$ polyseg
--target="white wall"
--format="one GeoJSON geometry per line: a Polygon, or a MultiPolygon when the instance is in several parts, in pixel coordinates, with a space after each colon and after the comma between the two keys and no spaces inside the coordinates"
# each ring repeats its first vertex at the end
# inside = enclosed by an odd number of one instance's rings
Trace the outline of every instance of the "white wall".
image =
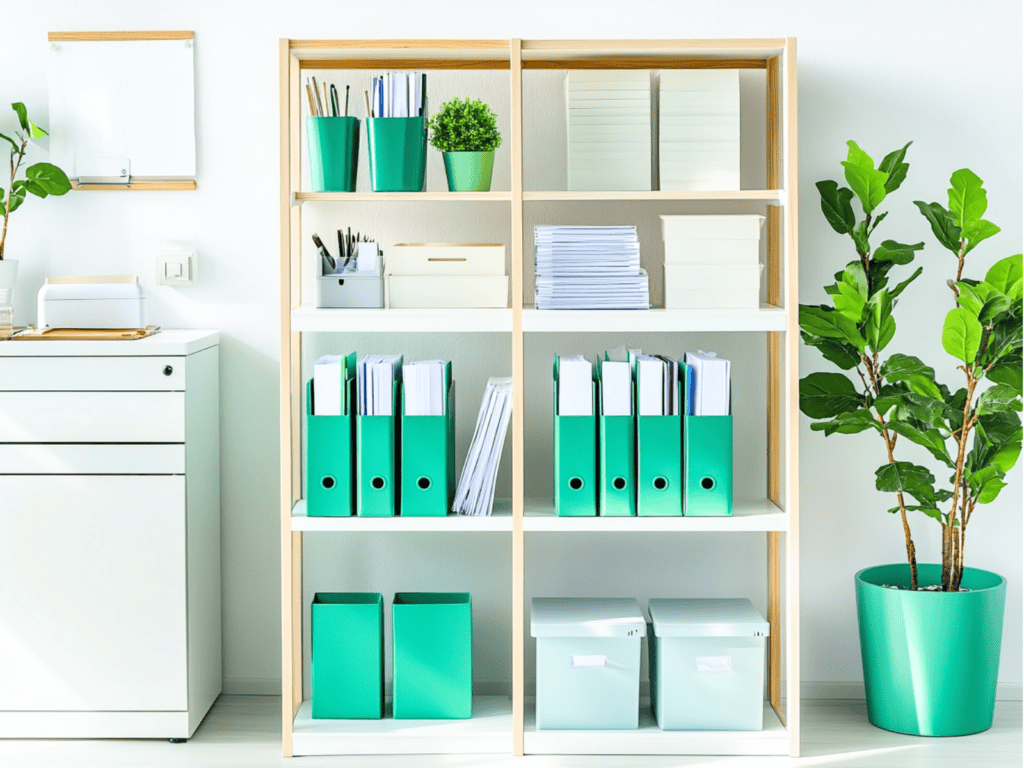
{"type": "MultiPolygon", "coordinates": [[[[950,259],[936,245],[911,200],[943,200],[950,171],[968,165],[985,180],[991,202],[988,215],[1004,232],[978,250],[978,269],[1021,248],[1021,8],[1018,2],[859,2],[855,6],[816,2],[517,2],[504,8],[478,2],[408,3],[285,2],[144,4],[130,1],[7,3],[0,28],[0,94],[4,102],[23,100],[36,121],[47,126],[46,33],[52,30],[192,29],[196,31],[198,190],[190,193],[71,194],[61,199],[28,201],[12,218],[7,253],[22,262],[16,309],[22,322],[34,320],[34,295],[46,274],[126,272],[142,276],[155,322],[168,327],[216,328],[221,331],[225,677],[231,691],[272,691],[280,677],[278,471],[278,37],[478,37],[482,38],[763,37],[795,35],[799,39],[801,299],[820,302],[822,285],[850,253],[821,217],[813,182],[838,176],[847,138],[854,138],[876,158],[913,138],[910,176],[890,206],[885,236],[929,242],[922,259],[929,271],[902,300],[897,344],[948,372],[938,335],[950,259]],[[178,290],[153,286],[154,252],[160,239],[194,240],[200,253],[200,285],[178,290]]],[[[873,470],[885,457],[868,435],[824,439],[805,427],[801,439],[803,680],[836,684],[813,691],[855,693],[860,674],[852,576],[861,567],[904,557],[897,519],[884,513],[890,502],[873,490],[873,470]]],[[[604,574],[600,587],[643,597],[666,579],[685,579],[664,544],[620,538],[571,548],[562,536],[529,549],[530,591],[579,587],[584,565],[604,574]],[[650,562],[647,575],[621,564],[650,562]]],[[[306,583],[312,589],[408,589],[437,568],[411,537],[370,538],[344,545],[323,538],[311,546],[306,583]],[[389,571],[387,580],[359,582],[360,563],[389,571]]],[[[1021,679],[1021,474],[1018,468],[998,502],[981,511],[970,528],[969,561],[1004,574],[1009,582],[1001,681],[1018,690],[1021,679]]],[[[437,557],[459,563],[463,577],[431,576],[440,588],[473,582],[479,616],[492,628],[508,620],[501,607],[509,594],[507,542],[479,535],[455,553],[438,546],[437,557]]],[[[693,589],[744,591],[763,582],[763,547],[743,542],[722,582],[693,589]]],[[[477,636],[480,680],[507,677],[507,633],[488,630],[477,636]]],[[[477,390],[489,370],[456,340],[438,343],[464,363],[468,388],[477,390]]],[[[937,558],[937,532],[927,520],[914,520],[920,560],[937,558]]],[[[816,351],[803,352],[803,372],[824,369],[816,351]]],[[[591,350],[595,339],[560,337],[566,347],[591,350]]],[[[550,350],[538,346],[528,362],[542,372],[550,350]]],[[[464,416],[476,409],[476,396],[463,393],[459,404],[464,416]]],[[[500,344],[486,358],[496,369],[508,356],[500,344]]],[[[547,459],[542,446],[529,465],[542,476],[547,459]]],[[[0,132],[14,130],[13,113],[0,112],[0,132]]],[[[683,553],[697,566],[706,561],[686,543],[683,553]]]]}

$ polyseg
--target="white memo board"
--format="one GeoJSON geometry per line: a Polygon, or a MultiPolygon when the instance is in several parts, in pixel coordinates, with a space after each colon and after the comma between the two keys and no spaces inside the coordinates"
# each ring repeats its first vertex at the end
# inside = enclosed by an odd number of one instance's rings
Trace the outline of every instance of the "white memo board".
{"type": "Polygon", "coordinates": [[[85,174],[117,176],[121,170],[129,172],[132,182],[150,180],[194,180],[196,175],[194,72],[194,41],[191,33],[139,33],[51,33],[48,52],[50,82],[49,119],[51,159],[74,180],[85,174]],[[172,39],[159,39],[157,35],[176,36],[172,39]]]}

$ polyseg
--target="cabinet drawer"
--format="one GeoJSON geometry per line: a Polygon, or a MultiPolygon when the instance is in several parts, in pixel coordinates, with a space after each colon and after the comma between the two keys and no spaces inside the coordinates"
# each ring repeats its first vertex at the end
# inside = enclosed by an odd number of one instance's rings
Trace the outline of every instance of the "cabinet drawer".
{"type": "Polygon", "coordinates": [[[113,444],[101,445],[79,444],[0,444],[0,475],[179,475],[185,473],[185,446],[181,444],[136,445],[113,444]]]}
{"type": "Polygon", "coordinates": [[[183,391],[186,387],[186,358],[178,356],[153,357],[0,357],[0,391],[183,391]]]}
{"type": "Polygon", "coordinates": [[[30,392],[9,392],[0,397],[0,443],[184,443],[184,392],[70,392],[52,393],[30,392]]]}

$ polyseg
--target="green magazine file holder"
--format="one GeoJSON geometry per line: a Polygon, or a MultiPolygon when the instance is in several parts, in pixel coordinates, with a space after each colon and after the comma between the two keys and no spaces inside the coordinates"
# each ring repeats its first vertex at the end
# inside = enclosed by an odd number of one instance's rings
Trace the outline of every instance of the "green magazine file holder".
{"type": "Polygon", "coordinates": [[[595,383],[591,384],[592,416],[558,416],[559,366],[559,356],[555,355],[554,364],[554,401],[553,405],[554,421],[554,503],[556,516],[595,516],[597,512],[597,420],[593,406],[595,398],[595,383]]]}
{"type": "Polygon", "coordinates": [[[311,377],[306,387],[306,512],[308,516],[351,516],[355,513],[354,480],[355,438],[355,376],[356,354],[352,353],[344,358],[345,373],[344,389],[341,393],[341,416],[318,416],[313,413],[314,383],[311,377]]]}
{"type": "MultiPolygon", "coordinates": [[[[606,416],[603,412],[603,392],[599,392],[597,400],[600,412],[599,423],[599,516],[633,516],[637,515],[636,496],[636,421],[633,415],[606,416]]],[[[631,383],[631,403],[635,400],[631,383]]]]}
{"type": "Polygon", "coordinates": [[[689,516],[732,516],[733,498],[733,419],[732,415],[712,416],[695,416],[687,415],[683,417],[684,495],[684,515],[689,516]]]}
{"type": "Polygon", "coordinates": [[[316,593],[311,608],[311,641],[312,651],[311,674],[311,714],[314,719],[327,718],[380,719],[384,713],[383,600],[381,593],[316,593]]]}
{"type": "Polygon", "coordinates": [[[450,360],[446,365],[444,378],[447,395],[444,414],[440,416],[406,416],[404,389],[402,398],[401,453],[401,516],[446,516],[454,499],[455,483],[454,429],[455,409],[455,385],[452,379],[450,360]]]}
{"type": "Polygon", "coordinates": [[[472,622],[471,597],[469,593],[397,593],[393,603],[393,716],[397,719],[463,719],[472,717],[472,622]]]}
{"type": "Polygon", "coordinates": [[[680,416],[640,416],[634,402],[637,426],[637,515],[642,516],[679,516],[683,515],[682,502],[682,428],[680,416]]]}
{"type": "Polygon", "coordinates": [[[404,118],[390,117],[366,118],[371,189],[375,192],[416,192],[424,190],[427,138],[423,116],[404,118]]]}
{"type": "Polygon", "coordinates": [[[357,446],[358,452],[356,485],[357,491],[357,514],[361,516],[388,517],[399,514],[399,466],[400,426],[401,422],[398,409],[401,383],[395,380],[392,393],[392,415],[357,415],[357,446]]]}
{"type": "Polygon", "coordinates": [[[313,192],[355,191],[356,184],[359,143],[359,120],[353,116],[323,117],[307,116],[306,123],[311,188],[313,192]]]}

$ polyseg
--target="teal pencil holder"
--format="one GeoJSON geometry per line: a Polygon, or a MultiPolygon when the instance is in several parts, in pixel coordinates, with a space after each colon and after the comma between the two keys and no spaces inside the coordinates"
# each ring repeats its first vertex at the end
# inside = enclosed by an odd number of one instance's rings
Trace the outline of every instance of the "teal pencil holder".
{"type": "Polygon", "coordinates": [[[367,118],[367,141],[371,187],[374,192],[417,192],[423,190],[425,174],[427,139],[424,117],[420,116],[407,118],[367,118]]]}
{"type": "Polygon", "coordinates": [[[308,151],[312,192],[351,192],[356,190],[357,167],[359,144],[359,120],[353,116],[325,117],[308,116],[306,120],[308,151]]]}

